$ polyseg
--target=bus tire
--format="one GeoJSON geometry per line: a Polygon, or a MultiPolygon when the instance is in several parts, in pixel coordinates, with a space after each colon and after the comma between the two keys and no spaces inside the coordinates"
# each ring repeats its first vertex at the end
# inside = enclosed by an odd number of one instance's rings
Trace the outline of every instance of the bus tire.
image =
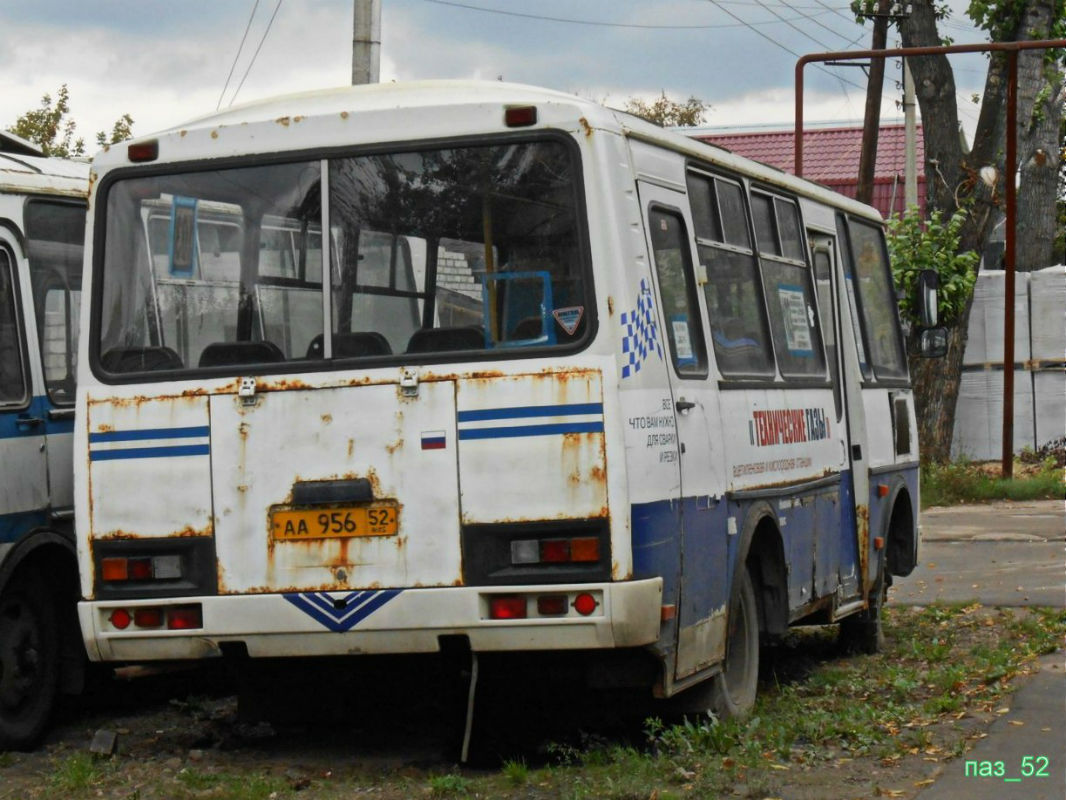
{"type": "Polygon", "coordinates": [[[0,750],[17,749],[33,749],[44,733],[54,706],[58,689],[58,670],[59,650],[55,609],[48,594],[40,583],[34,580],[17,579],[0,592],[0,750]]]}
{"type": "Polygon", "coordinates": [[[711,679],[711,710],[720,718],[743,718],[752,711],[756,700],[759,666],[759,628],[757,602],[750,574],[746,568],[741,570],[732,592],[729,609],[725,660],[722,671],[711,679]]]}
{"type": "Polygon", "coordinates": [[[882,612],[887,592],[884,558],[881,558],[877,578],[868,596],[868,605],[866,609],[841,621],[839,636],[840,643],[846,651],[868,654],[876,654],[882,650],[885,643],[882,619],[882,612]]]}

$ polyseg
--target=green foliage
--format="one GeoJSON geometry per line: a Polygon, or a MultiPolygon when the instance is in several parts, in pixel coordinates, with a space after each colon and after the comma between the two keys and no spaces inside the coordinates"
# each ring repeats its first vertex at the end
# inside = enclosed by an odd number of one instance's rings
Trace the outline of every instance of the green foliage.
{"type": "Polygon", "coordinates": [[[703,123],[705,112],[711,108],[710,104],[704,102],[695,96],[691,96],[684,102],[671,101],[662,90],[660,97],[650,103],[637,98],[629,99],[625,105],[625,111],[662,127],[683,126],[696,126],[703,123]]]}
{"type": "MultiPolygon", "coordinates": [[[[12,133],[39,146],[46,156],[68,158],[86,156],[85,139],[75,138],[76,122],[68,117],[70,112],[69,89],[64,83],[58,90],[54,101],[50,94],[43,95],[39,108],[29,110],[18,118],[15,124],[7,129],[12,133]]],[[[100,147],[120,142],[131,137],[134,120],[129,114],[125,114],[113,124],[111,132],[100,131],[96,135],[96,142],[100,147]]]]}
{"type": "Polygon", "coordinates": [[[110,136],[103,131],[96,132],[96,142],[101,148],[111,144],[116,144],[133,137],[132,127],[135,120],[127,113],[122,116],[113,124],[110,136]]]}
{"type": "Polygon", "coordinates": [[[938,506],[999,500],[1021,501],[1039,499],[1063,499],[1066,494],[1066,486],[1062,468],[1050,463],[1045,464],[1035,473],[1026,477],[1003,478],[996,472],[989,471],[967,461],[961,460],[946,464],[927,463],[922,466],[920,494],[922,507],[938,506]]]}
{"type": "Polygon", "coordinates": [[[73,120],[66,118],[69,111],[69,91],[65,83],[59,88],[54,104],[51,95],[45,94],[42,98],[40,107],[27,112],[18,118],[14,126],[7,128],[10,132],[41,147],[46,156],[68,157],[85,155],[84,139],[74,139],[76,124],[73,120]]]}
{"type": "Polygon", "coordinates": [[[429,788],[433,797],[464,797],[471,791],[472,785],[470,780],[456,773],[436,776],[429,779],[429,788]]]}
{"type": "Polygon", "coordinates": [[[48,779],[49,786],[54,791],[56,796],[86,791],[100,782],[104,778],[106,771],[102,763],[86,752],[78,752],[58,763],[48,779]]]}
{"type": "Polygon", "coordinates": [[[924,269],[935,269],[939,276],[939,305],[938,312],[941,323],[949,325],[961,316],[973,292],[979,255],[972,251],[958,252],[961,229],[966,220],[967,211],[959,209],[945,223],[936,218],[924,220],[916,206],[910,206],[902,217],[892,216],[887,223],[887,237],[895,284],[901,293],[900,307],[901,317],[912,322],[917,322],[916,313],[917,281],[919,272],[924,269]]]}
{"type": "Polygon", "coordinates": [[[524,784],[528,781],[529,775],[529,770],[524,760],[508,760],[503,765],[503,774],[512,785],[519,786],[524,784]]]}
{"type": "MultiPolygon", "coordinates": [[[[1018,38],[1019,28],[1023,21],[1031,0],[971,0],[966,13],[978,27],[988,32],[992,41],[1011,41],[1018,38]]],[[[1066,36],[1066,0],[1052,0],[1051,25],[1046,37],[1042,35],[1038,38],[1060,39],[1066,36]]]]}

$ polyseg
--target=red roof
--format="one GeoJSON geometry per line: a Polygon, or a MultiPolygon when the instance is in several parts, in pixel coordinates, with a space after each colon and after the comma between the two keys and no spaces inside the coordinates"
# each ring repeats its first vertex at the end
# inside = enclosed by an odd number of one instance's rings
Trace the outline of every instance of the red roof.
{"type": "MultiPolygon", "coordinates": [[[[806,130],[804,134],[804,152],[803,177],[823,184],[850,197],[855,197],[862,138],[862,127],[842,127],[806,130]]],[[[873,205],[885,216],[891,211],[898,212],[903,209],[903,182],[905,159],[905,130],[903,125],[887,125],[880,128],[874,179],[873,205]]],[[[694,138],[794,174],[794,130],[723,134],[696,134],[694,138]]],[[[920,124],[917,129],[916,164],[924,164],[924,145],[920,124]]],[[[920,170],[918,176],[918,198],[920,208],[925,208],[924,173],[920,170]]]]}

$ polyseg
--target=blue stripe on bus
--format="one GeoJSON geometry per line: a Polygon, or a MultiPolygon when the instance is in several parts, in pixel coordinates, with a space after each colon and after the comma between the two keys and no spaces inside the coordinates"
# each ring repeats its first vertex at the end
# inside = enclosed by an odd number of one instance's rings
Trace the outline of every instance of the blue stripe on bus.
{"type": "Polygon", "coordinates": [[[476,428],[458,429],[458,439],[463,440],[506,438],[551,435],[560,435],[570,433],[602,433],[604,429],[602,420],[592,422],[568,423],[482,428],[476,428]]]}
{"type": "Polygon", "coordinates": [[[197,426],[193,427],[184,427],[107,431],[89,433],[89,443],[104,442],[118,442],[163,439],[192,438],[208,437],[210,432],[208,426],[197,426]]]}
{"type": "Polygon", "coordinates": [[[603,403],[582,403],[577,404],[513,407],[459,411],[457,416],[459,422],[466,422],[505,419],[513,419],[552,416],[565,416],[598,414],[603,415],[603,403]]]}
{"type": "Polygon", "coordinates": [[[4,514],[0,514],[0,543],[10,543],[17,542],[31,530],[46,525],[48,521],[48,511],[42,509],[4,514]]]}
{"type": "Polygon", "coordinates": [[[90,461],[175,457],[208,455],[211,447],[207,444],[199,444],[197,445],[186,445],[104,450],[90,450],[90,461]]]}
{"type": "Polygon", "coordinates": [[[332,597],[325,593],[298,593],[281,595],[291,604],[327,628],[335,632],[346,632],[398,595],[403,590],[397,589],[369,590],[348,594],[341,602],[341,608],[337,608],[332,597]],[[352,600],[357,602],[350,606],[352,600]]]}
{"type": "Polygon", "coordinates": [[[21,410],[0,410],[0,439],[10,438],[40,436],[47,434],[64,434],[73,432],[73,419],[53,420],[49,419],[48,414],[54,408],[46,396],[34,396],[31,401],[29,407],[21,410]],[[19,417],[42,419],[43,423],[25,430],[19,427],[19,417]]]}

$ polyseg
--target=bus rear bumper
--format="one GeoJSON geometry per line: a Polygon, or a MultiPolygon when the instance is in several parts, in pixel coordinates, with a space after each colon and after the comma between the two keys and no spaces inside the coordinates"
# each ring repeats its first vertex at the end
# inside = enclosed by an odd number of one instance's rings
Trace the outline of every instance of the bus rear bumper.
{"type": "Polygon", "coordinates": [[[466,636],[473,651],[525,651],[637,647],[653,643],[659,638],[662,598],[661,578],[612,583],[497,587],[463,587],[279,593],[130,600],[84,601],[79,604],[80,624],[90,658],[96,661],[141,661],[209,658],[221,655],[224,643],[243,643],[251,657],[322,656],[437,652],[441,636],[466,636]],[[166,619],[176,609],[184,610],[183,622],[188,625],[189,611],[199,610],[203,624],[198,628],[168,629],[166,619]],[[493,600],[508,599],[497,608],[496,615],[526,612],[524,618],[493,618],[493,600]],[[138,627],[138,618],[149,623],[162,618],[162,624],[138,627]],[[143,613],[158,608],[162,613],[143,613]],[[555,598],[541,604],[541,598],[555,598]]]}

